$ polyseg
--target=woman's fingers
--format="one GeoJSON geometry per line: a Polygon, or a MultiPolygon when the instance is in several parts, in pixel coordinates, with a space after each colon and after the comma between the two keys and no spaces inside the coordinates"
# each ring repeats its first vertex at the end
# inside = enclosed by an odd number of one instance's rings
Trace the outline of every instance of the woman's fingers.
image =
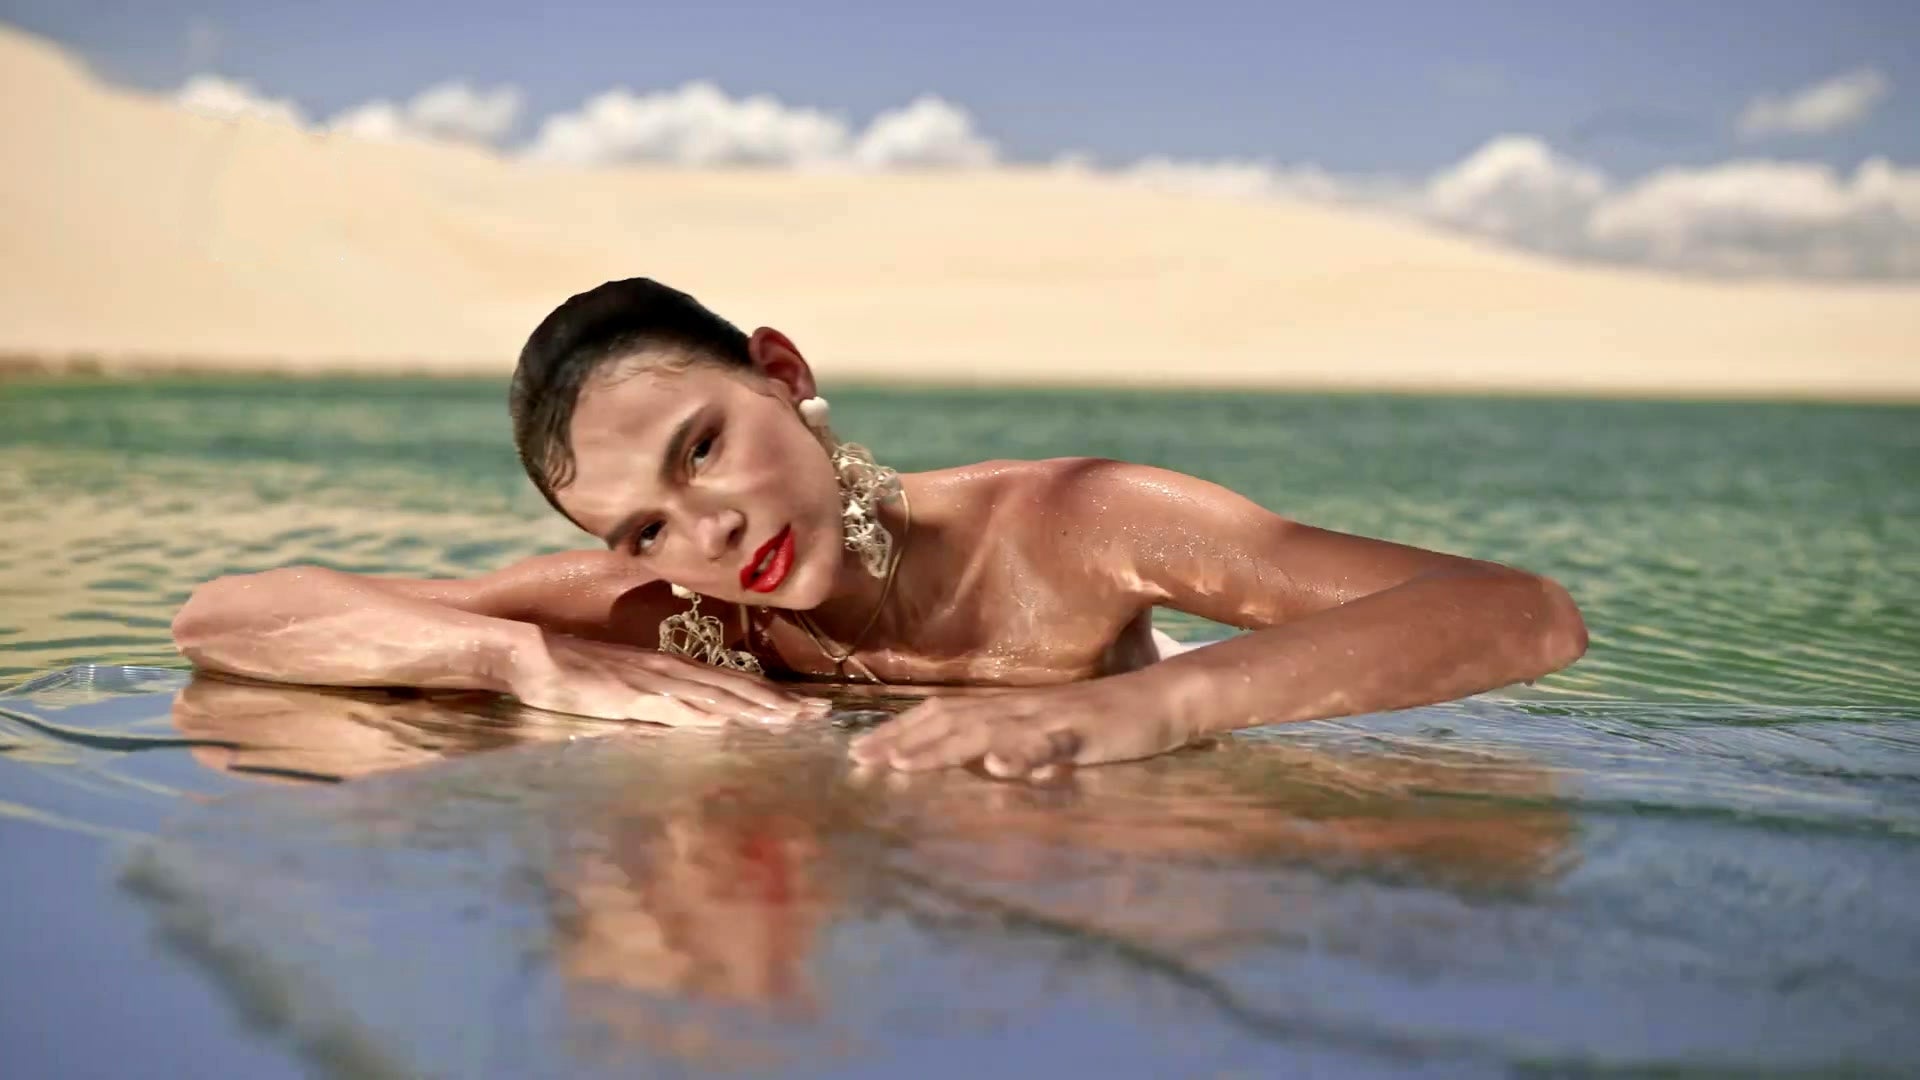
{"type": "Polygon", "coordinates": [[[818,699],[803,698],[758,677],[720,669],[668,656],[659,670],[670,672],[673,677],[705,686],[734,699],[746,700],[765,710],[788,713],[797,716],[826,711],[827,703],[818,699]]]}
{"type": "Polygon", "coordinates": [[[904,740],[933,737],[944,731],[952,716],[936,704],[930,702],[916,707],[853,741],[850,745],[850,754],[856,761],[873,763],[888,761],[904,740]]]}
{"type": "Polygon", "coordinates": [[[991,775],[1002,778],[1026,777],[1035,769],[1051,762],[1054,756],[1045,733],[1034,728],[1024,726],[1003,729],[997,732],[980,758],[983,768],[991,775]]]}
{"type": "Polygon", "coordinates": [[[672,674],[652,673],[641,675],[637,673],[620,672],[615,675],[640,693],[661,695],[698,706],[709,711],[728,713],[761,713],[777,711],[772,707],[749,699],[729,690],[677,672],[672,674]]]}
{"type": "Polygon", "coordinates": [[[1000,752],[990,751],[983,755],[982,764],[985,770],[991,775],[998,778],[1011,778],[1024,777],[1032,770],[1025,756],[1017,751],[1008,751],[1000,752]]]}
{"type": "Polygon", "coordinates": [[[722,670],[660,652],[598,642],[569,642],[564,653],[561,678],[570,684],[607,685],[635,693],[663,695],[695,705],[708,712],[763,723],[785,722],[826,711],[826,703],[802,699],[759,678],[742,673],[722,670]]]}
{"type": "Polygon", "coordinates": [[[1051,723],[1017,709],[1010,711],[993,707],[985,702],[954,706],[929,702],[854,743],[849,750],[856,763],[886,765],[902,771],[921,771],[980,762],[989,774],[1001,778],[1050,776],[1075,761],[1081,746],[1080,737],[1069,727],[1051,723]]]}
{"type": "Polygon", "coordinates": [[[911,754],[945,740],[966,725],[967,719],[942,710],[915,715],[910,713],[899,722],[899,730],[891,733],[892,737],[884,748],[889,757],[897,757],[911,754]]]}
{"type": "Polygon", "coordinates": [[[1000,778],[1025,778],[1039,780],[1051,779],[1073,762],[1073,751],[1065,742],[1044,732],[1023,732],[998,744],[982,756],[982,765],[990,775],[1000,778]]]}
{"type": "Polygon", "coordinates": [[[570,658],[573,666],[598,669],[643,687],[650,686],[657,677],[702,684],[736,699],[744,699],[765,710],[788,713],[797,716],[826,711],[827,703],[797,696],[757,676],[713,667],[679,656],[615,643],[570,639],[562,646],[555,646],[556,658],[564,664],[570,658]]]}
{"type": "Polygon", "coordinates": [[[984,753],[984,742],[989,736],[987,713],[934,700],[919,705],[858,740],[849,748],[856,761],[889,763],[897,768],[921,766],[923,761],[936,760],[945,764],[963,763],[947,759],[965,747],[979,745],[984,753]]]}
{"type": "Polygon", "coordinates": [[[727,694],[700,683],[664,674],[609,670],[598,666],[580,666],[562,672],[545,685],[521,692],[521,701],[537,708],[600,719],[639,720],[681,726],[713,726],[731,718],[783,723],[790,715],[727,694]]]}
{"type": "Polygon", "coordinates": [[[966,764],[979,759],[994,747],[997,725],[979,714],[963,713],[924,725],[921,729],[905,734],[889,749],[887,760],[896,768],[912,771],[966,764]]]}
{"type": "Polygon", "coordinates": [[[770,706],[736,693],[733,688],[720,686],[677,672],[671,675],[657,673],[631,680],[631,688],[644,696],[659,696],[696,709],[720,720],[737,719],[770,724],[790,723],[801,714],[792,706],[770,706]]]}
{"type": "Polygon", "coordinates": [[[728,723],[727,717],[705,710],[694,704],[663,694],[642,692],[633,697],[621,718],[680,728],[718,728],[728,723]]]}

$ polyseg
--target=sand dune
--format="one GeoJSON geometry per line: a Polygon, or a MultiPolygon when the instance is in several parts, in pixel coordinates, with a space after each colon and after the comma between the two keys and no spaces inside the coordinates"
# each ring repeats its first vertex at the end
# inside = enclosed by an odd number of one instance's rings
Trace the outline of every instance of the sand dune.
{"type": "Polygon", "coordinates": [[[1303,204],[1238,202],[1149,192],[1092,177],[1031,170],[878,175],[661,169],[575,170],[528,165],[457,147],[365,143],[252,121],[203,118],[159,99],[104,86],[49,43],[0,27],[0,143],[11,166],[0,174],[0,355],[54,362],[83,358],[118,365],[506,372],[525,333],[560,298],[611,277],[649,275],[689,290],[737,322],[787,329],[827,377],[906,381],[1149,383],[1920,398],[1920,287],[1713,282],[1547,261],[1371,215],[1303,204]]]}

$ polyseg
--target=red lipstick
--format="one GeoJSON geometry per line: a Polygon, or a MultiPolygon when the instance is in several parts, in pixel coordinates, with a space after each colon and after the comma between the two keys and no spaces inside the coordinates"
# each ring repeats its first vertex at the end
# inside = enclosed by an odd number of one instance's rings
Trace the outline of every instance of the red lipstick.
{"type": "Polygon", "coordinates": [[[796,554],[791,525],[783,528],[758,549],[751,560],[740,572],[740,581],[743,589],[754,592],[769,593],[778,588],[791,569],[796,554]]]}

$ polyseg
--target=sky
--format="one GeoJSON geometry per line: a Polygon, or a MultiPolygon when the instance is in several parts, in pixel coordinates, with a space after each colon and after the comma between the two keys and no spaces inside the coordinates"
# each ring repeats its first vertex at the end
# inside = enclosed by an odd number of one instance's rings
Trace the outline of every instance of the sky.
{"type": "MultiPolygon", "coordinates": [[[[1310,193],[1379,203],[1528,246],[1607,258],[1651,259],[1725,273],[1751,268],[1849,276],[1920,275],[1920,2],[1489,3],[1470,0],[1320,3],[969,0],[966,4],[756,3],[302,3],[144,0],[0,0],[0,19],[63,43],[108,80],[168,94],[207,74],[297,108],[305,122],[375,133],[451,134],[541,156],[589,162],[699,158],[781,164],[821,155],[888,164],[1076,161],[1123,171],[1151,158],[1150,180],[1234,192],[1310,193]],[[1785,197],[1797,230],[1841,216],[1848,240],[1772,237],[1759,251],[1699,255],[1703,227],[1721,249],[1760,212],[1777,232],[1785,197]],[[940,100],[882,133],[874,121],[927,95],[940,100]],[[1889,215],[1914,234],[1891,247],[1868,235],[1889,215]],[[1696,203],[1713,197],[1742,209],[1702,225],[1696,203]],[[630,92],[592,118],[583,103],[618,87],[630,92]],[[667,97],[695,79],[712,83],[716,98],[667,97]],[[466,94],[420,104],[417,94],[452,81],[466,94]],[[770,95],[775,114],[741,111],[750,95],[770,95]],[[1676,169],[1689,187],[1644,190],[1676,169]],[[1754,161],[1777,171],[1734,175],[1726,167],[1754,161]],[[720,135],[685,127],[722,113],[720,135]],[[1862,162],[1887,166],[1862,182],[1862,162]]],[[[217,88],[200,103],[239,108],[217,88]]]]}

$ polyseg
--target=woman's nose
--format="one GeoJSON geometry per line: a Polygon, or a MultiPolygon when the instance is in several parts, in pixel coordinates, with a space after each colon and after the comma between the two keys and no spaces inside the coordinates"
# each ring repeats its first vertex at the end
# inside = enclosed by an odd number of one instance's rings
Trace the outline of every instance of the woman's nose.
{"type": "Polygon", "coordinates": [[[695,535],[700,555],[709,560],[718,560],[742,544],[746,521],[744,515],[735,509],[724,508],[702,515],[695,528],[695,535]]]}

